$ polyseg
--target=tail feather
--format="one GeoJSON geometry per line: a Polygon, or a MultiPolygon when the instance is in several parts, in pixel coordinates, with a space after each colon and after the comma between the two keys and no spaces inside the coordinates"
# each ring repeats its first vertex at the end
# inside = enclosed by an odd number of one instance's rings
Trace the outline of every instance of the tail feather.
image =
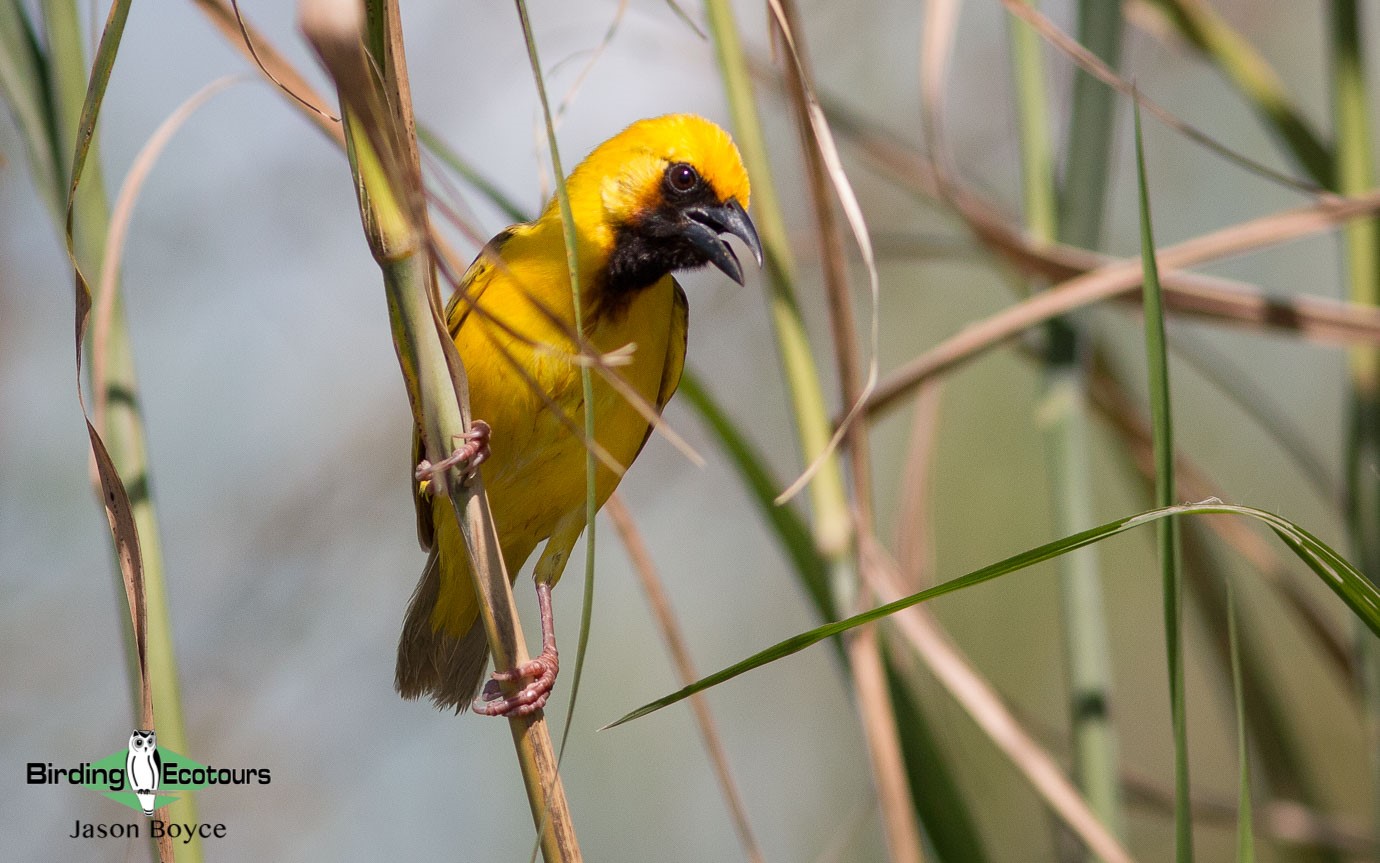
{"type": "Polygon", "coordinates": [[[477,619],[463,636],[455,637],[433,623],[433,611],[440,596],[441,578],[438,549],[433,549],[409,605],[399,643],[394,686],[403,698],[414,699],[427,695],[437,707],[463,713],[475,699],[488,664],[488,645],[482,622],[477,619]]]}

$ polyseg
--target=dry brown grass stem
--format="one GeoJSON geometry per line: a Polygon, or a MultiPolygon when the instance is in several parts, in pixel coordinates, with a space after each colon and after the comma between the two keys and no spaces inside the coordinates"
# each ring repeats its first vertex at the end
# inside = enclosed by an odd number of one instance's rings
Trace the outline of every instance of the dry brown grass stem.
{"type": "MultiPolygon", "coordinates": [[[[700,677],[690,656],[689,649],[650,553],[632,516],[616,491],[605,503],[603,510],[615,527],[645,594],[682,686],[696,682],[700,677]]],[[[743,801],[729,766],[727,755],[705,695],[698,693],[688,699],[723,797],[747,858],[754,863],[763,863],[764,858],[751,828],[743,801]]]]}
{"type": "Polygon", "coordinates": [[[934,555],[929,498],[939,430],[939,418],[942,396],[942,382],[930,381],[920,387],[916,395],[909,439],[896,509],[894,544],[897,562],[907,591],[917,592],[931,585],[932,581],[927,575],[933,570],[934,555]]]}
{"type": "Polygon", "coordinates": [[[339,120],[326,109],[327,102],[280,52],[254,27],[237,13],[227,0],[190,0],[203,12],[231,46],[257,67],[271,82],[290,95],[296,105],[304,109],[303,116],[340,146],[344,148],[344,137],[339,120]]]}
{"type": "Polygon", "coordinates": [[[104,429],[108,395],[106,381],[107,344],[109,339],[117,294],[116,284],[130,221],[145,181],[167,144],[176,132],[197,110],[214,96],[244,77],[240,75],[222,77],[203,87],[185,101],[164,120],[141,148],[125,177],[112,209],[93,305],[91,390],[93,397],[93,421],[98,429],[104,429]]]}
{"type": "MultiPolygon", "coordinates": [[[[852,536],[850,570],[857,573],[858,537],[871,536],[874,529],[868,422],[866,414],[851,419],[876,382],[877,327],[879,278],[867,233],[821,109],[813,95],[809,58],[793,0],[770,0],[772,32],[789,60],[784,77],[799,132],[815,219],[834,348],[843,404],[851,406],[839,429],[850,463],[852,536]],[[871,362],[865,371],[861,360],[844,249],[834,209],[834,192],[838,193],[868,267],[873,303],[871,362]]],[[[895,863],[921,863],[923,854],[913,795],[923,790],[910,788],[876,626],[869,626],[851,635],[845,643],[891,860],[895,863]]],[[[856,585],[857,603],[871,602],[866,585],[856,585]]]]}
{"type": "MultiPolygon", "coordinates": [[[[1142,276],[1141,261],[1128,259],[1088,271],[977,322],[883,378],[868,401],[868,411],[883,410],[924,380],[950,369],[1039,324],[1082,307],[1139,290],[1142,276]]],[[[1156,256],[1162,273],[1172,275],[1175,270],[1219,260],[1314,234],[1380,210],[1380,190],[1349,199],[1329,198],[1307,206],[1253,219],[1161,249],[1156,256]]],[[[1344,317],[1330,317],[1330,333],[1380,343],[1380,311],[1348,306],[1344,317]]],[[[1259,295],[1249,299],[1260,318],[1302,317],[1303,308],[1310,307],[1318,324],[1323,301],[1312,298],[1278,302],[1259,295]]],[[[1171,275],[1164,276],[1167,288],[1171,275]]],[[[1344,305],[1332,303],[1333,310],[1344,305]]]]}
{"type": "MultiPolygon", "coordinates": [[[[856,630],[846,641],[846,651],[869,755],[891,863],[922,863],[923,853],[911,789],[904,768],[899,736],[879,643],[878,627],[874,624],[856,630]]],[[[919,788],[914,793],[924,794],[924,788],[919,788]]]]}
{"type": "MultiPolygon", "coordinates": [[[[941,182],[935,163],[886,133],[877,130],[842,107],[831,103],[828,110],[835,127],[888,179],[924,198],[946,201],[978,239],[1023,275],[1061,282],[1109,265],[1114,259],[1074,246],[1036,243],[1022,229],[1003,216],[997,206],[963,186],[941,182]]],[[[1252,329],[1275,329],[1327,344],[1380,343],[1380,312],[1370,307],[1313,296],[1271,297],[1253,285],[1187,272],[1161,273],[1166,309],[1176,314],[1192,315],[1252,329]]],[[[1360,203],[1362,212],[1353,212],[1345,218],[1364,216],[1367,204],[1360,203]]],[[[1279,238],[1282,243],[1302,234],[1279,238]]],[[[1122,297],[1127,301],[1139,301],[1133,297],[1122,297]]],[[[1334,205],[1343,199],[1330,198],[1334,205]]]]}

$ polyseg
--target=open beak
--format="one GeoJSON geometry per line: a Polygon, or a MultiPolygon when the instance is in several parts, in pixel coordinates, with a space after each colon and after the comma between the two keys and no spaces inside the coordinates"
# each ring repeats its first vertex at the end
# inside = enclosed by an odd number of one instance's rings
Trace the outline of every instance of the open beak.
{"type": "Polygon", "coordinates": [[[685,211],[690,223],[683,234],[711,263],[740,285],[744,283],[743,273],[737,257],[729,245],[721,238],[720,234],[731,234],[742,240],[752,253],[759,267],[763,264],[763,253],[761,244],[754,226],[741,204],[734,198],[730,198],[726,203],[714,206],[696,207],[685,211]]]}

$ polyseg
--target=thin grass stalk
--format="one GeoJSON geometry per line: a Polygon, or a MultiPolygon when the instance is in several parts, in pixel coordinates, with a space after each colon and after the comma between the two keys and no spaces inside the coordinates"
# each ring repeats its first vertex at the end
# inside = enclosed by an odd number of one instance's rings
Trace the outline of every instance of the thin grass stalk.
{"type": "MultiPolygon", "coordinates": [[[[1380,585],[1380,477],[1375,474],[1380,461],[1380,350],[1355,346],[1348,353],[1350,386],[1349,429],[1346,450],[1347,517],[1351,543],[1365,576],[1380,585]]],[[[1357,194],[1370,189],[1374,182],[1373,155],[1369,124],[1370,112],[1362,47],[1360,12],[1358,0],[1334,0],[1330,5],[1331,68],[1338,190],[1343,194],[1357,194]]],[[[1380,838],[1380,643],[1359,629],[1356,635],[1358,664],[1371,771],[1372,826],[1376,836],[1380,838]]],[[[1347,281],[1351,302],[1372,306],[1380,305],[1380,222],[1366,218],[1348,224],[1344,236],[1347,281]]]]}
{"type": "MultiPolygon", "coordinates": [[[[1145,335],[1156,473],[1156,506],[1171,507],[1176,501],[1173,433],[1162,300],[1158,276],[1139,110],[1135,110],[1136,158],[1139,195],[1141,250],[1144,271],[1143,292],[1145,335]]],[[[1193,856],[1187,729],[1181,625],[1182,618],[1180,553],[1176,516],[1157,522],[1157,543],[1162,581],[1167,665],[1175,755],[1175,858],[1178,863],[1191,863],[1193,856]]]]}
{"type": "MultiPolygon", "coordinates": [[[[127,491],[142,561],[145,667],[150,697],[157,706],[156,726],[158,745],[183,754],[188,751],[171,629],[157,515],[151,491],[143,421],[129,333],[117,280],[112,289],[117,292],[102,356],[87,364],[88,374],[99,365],[105,369],[100,398],[107,406],[98,430],[110,458],[127,491]]],[[[54,115],[54,149],[63,155],[72,152],[83,129],[83,114],[91,79],[100,69],[89,71],[76,3],[66,0],[49,0],[42,7],[47,44],[48,100],[54,115]]],[[[73,253],[83,273],[99,273],[111,220],[100,166],[98,141],[91,140],[79,186],[74,190],[72,221],[73,253]]],[[[157,817],[168,822],[198,823],[195,796],[188,791],[160,811],[157,817]]],[[[134,703],[139,704],[141,686],[134,632],[126,625],[134,703]]],[[[198,863],[202,854],[200,837],[176,849],[185,863],[198,863]]],[[[65,199],[71,178],[64,167],[57,195],[65,199]]],[[[160,856],[172,856],[170,843],[161,843],[160,856]]],[[[95,483],[98,496],[106,498],[100,481],[95,483]]],[[[122,611],[119,618],[130,625],[130,618],[122,611]]]]}
{"type": "MultiPolygon", "coordinates": [[[[584,336],[582,293],[579,277],[578,246],[575,223],[565,184],[565,175],[560,158],[553,120],[525,0],[515,1],[541,106],[555,181],[555,192],[562,220],[567,269],[571,286],[576,334],[584,336]]],[[[585,447],[585,490],[585,572],[581,620],[571,692],[560,748],[562,756],[570,734],[588,641],[592,610],[594,584],[597,500],[596,479],[596,457],[592,447],[585,447]]],[[[593,385],[589,365],[581,363],[579,369],[583,402],[584,440],[596,442],[593,385]]]]}
{"type": "MultiPolygon", "coordinates": [[[[1111,654],[1098,558],[1092,548],[1073,553],[1060,576],[1072,701],[1076,776],[1092,810],[1114,836],[1125,839],[1125,818],[1121,797],[1117,735],[1111,720],[1112,682],[1111,654]]],[[[1094,522],[1094,501],[1084,355],[1088,338],[1075,317],[1052,320],[1047,332],[1046,369],[1049,391],[1059,412],[1047,440],[1063,456],[1055,455],[1058,533],[1071,532],[1094,522]]],[[[1114,92],[1081,70],[1074,73],[1072,110],[1067,137],[1058,224],[1059,242],[1087,248],[1099,248],[1112,155],[1117,102],[1114,92]]],[[[1078,4],[1078,40],[1111,69],[1119,67],[1122,27],[1121,4],[1082,0],[1078,4]]]]}
{"type": "MultiPolygon", "coordinates": [[[[451,442],[469,427],[468,387],[460,360],[442,318],[434,265],[431,259],[425,206],[396,0],[369,7],[366,22],[363,9],[346,0],[310,0],[299,7],[300,25],[334,79],[340,94],[347,141],[366,237],[383,274],[395,344],[415,419],[422,434],[428,460],[434,463],[445,457],[451,442]],[[368,57],[361,45],[367,34],[368,57]]],[[[448,493],[465,539],[481,615],[497,668],[513,668],[529,659],[481,479],[465,483],[455,468],[437,477],[436,486],[448,493]]],[[[547,863],[582,860],[557,768],[557,759],[542,711],[508,720],[541,849],[547,863]]]]}
{"type": "MultiPolygon", "coordinates": [[[[1238,659],[1243,681],[1242,701],[1248,726],[1247,741],[1253,741],[1271,793],[1275,798],[1300,802],[1305,808],[1318,809],[1321,797],[1285,695],[1279,691],[1265,646],[1252,636],[1257,627],[1243,626],[1240,633],[1238,659]]],[[[1196,520],[1183,525],[1184,574],[1202,626],[1220,634],[1219,622],[1228,616],[1227,586],[1231,581],[1218,575],[1227,570],[1207,536],[1213,530],[1249,562],[1259,572],[1269,571],[1251,551],[1232,541],[1237,525],[1214,520],[1204,523],[1196,520]]],[[[1147,421],[1130,399],[1114,370],[1095,365],[1091,391],[1096,409],[1126,444],[1117,451],[1127,456],[1129,468],[1148,502],[1154,497],[1155,470],[1152,434],[1147,421]]],[[[1179,492],[1190,499],[1216,498],[1217,486],[1207,482],[1192,463],[1181,457],[1176,469],[1179,492]]],[[[1338,863],[1342,858],[1326,846],[1291,849],[1290,860],[1338,863]]],[[[1208,640],[1218,667],[1231,672],[1231,649],[1225,634],[1208,640]]],[[[1254,533],[1246,531],[1239,538],[1254,537],[1254,533]]],[[[1318,645],[1326,654],[1329,650],[1321,640],[1318,645]]],[[[1172,812],[1172,794],[1165,811],[1172,812]]]]}
{"type": "MultiPolygon", "coordinates": [[[[1112,92],[1086,74],[1075,73],[1075,102],[1070,124],[1062,209],[1056,199],[1042,39],[1026,22],[1013,20],[1010,27],[1020,118],[1023,182],[1027,229],[1036,244],[1068,243],[1094,249],[1099,240],[1115,105],[1112,92]]],[[[1095,814],[1118,837],[1124,833],[1115,731],[1110,722],[1111,686],[1110,650],[1096,549],[1086,547],[1060,560],[1060,595],[1063,612],[1064,656],[1068,678],[1075,775],[1095,814]]],[[[1052,514],[1058,534],[1069,534],[1095,522],[1086,397],[1082,358],[1085,337],[1075,319],[1062,317],[1047,322],[1039,416],[1053,499],[1052,514]]],[[[1080,41],[1112,67],[1119,53],[1121,21],[1118,5],[1084,0],[1079,7],[1080,41]]]]}
{"type": "Polygon", "coordinates": [[[1236,602],[1231,583],[1227,582],[1228,608],[1228,637],[1231,659],[1231,670],[1237,744],[1238,774],[1238,810],[1236,863],[1254,863],[1254,841],[1252,815],[1251,775],[1247,737],[1238,634],[1236,602]]]}
{"type": "MultiPolygon", "coordinates": [[[[763,246],[773,332],[791,400],[803,464],[811,464],[827,447],[833,432],[820,377],[794,291],[795,266],[775,186],[747,66],[731,5],[727,0],[706,0],[705,8],[719,68],[724,81],[736,141],[752,181],[754,218],[763,246]]],[[[822,554],[831,561],[846,557],[853,528],[838,457],[830,455],[809,485],[813,534],[822,554]]],[[[834,590],[851,597],[856,579],[846,572],[836,570],[834,590]]]]}
{"type": "MultiPolygon", "coordinates": [[[[856,403],[862,392],[862,373],[844,249],[835,216],[827,168],[813,137],[806,88],[811,64],[794,2],[780,0],[783,22],[773,18],[774,30],[788,52],[793,42],[799,74],[786,73],[787,88],[796,118],[814,212],[842,400],[847,406],[856,403]],[[791,28],[793,39],[780,31],[782,26],[791,28]]],[[[909,785],[877,630],[870,627],[855,634],[846,645],[885,830],[890,858],[895,863],[921,863],[923,854],[913,800],[923,789],[909,785]]],[[[866,416],[848,425],[843,439],[849,459],[854,525],[847,553],[852,571],[857,572],[857,536],[869,536],[873,533],[872,481],[866,416]]],[[[859,604],[872,601],[866,587],[848,587],[859,604]]],[[[836,599],[842,604],[849,600],[835,589],[836,599]]]]}

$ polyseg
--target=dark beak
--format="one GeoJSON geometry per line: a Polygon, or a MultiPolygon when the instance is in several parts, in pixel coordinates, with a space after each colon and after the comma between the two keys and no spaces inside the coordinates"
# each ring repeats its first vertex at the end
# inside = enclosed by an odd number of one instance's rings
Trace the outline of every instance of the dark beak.
{"type": "Polygon", "coordinates": [[[759,267],[763,264],[763,251],[755,227],[740,203],[733,197],[722,205],[695,207],[685,211],[690,223],[683,233],[693,246],[705,255],[706,259],[740,285],[744,283],[743,273],[737,257],[731,248],[719,235],[732,234],[742,240],[752,253],[759,267]]]}

